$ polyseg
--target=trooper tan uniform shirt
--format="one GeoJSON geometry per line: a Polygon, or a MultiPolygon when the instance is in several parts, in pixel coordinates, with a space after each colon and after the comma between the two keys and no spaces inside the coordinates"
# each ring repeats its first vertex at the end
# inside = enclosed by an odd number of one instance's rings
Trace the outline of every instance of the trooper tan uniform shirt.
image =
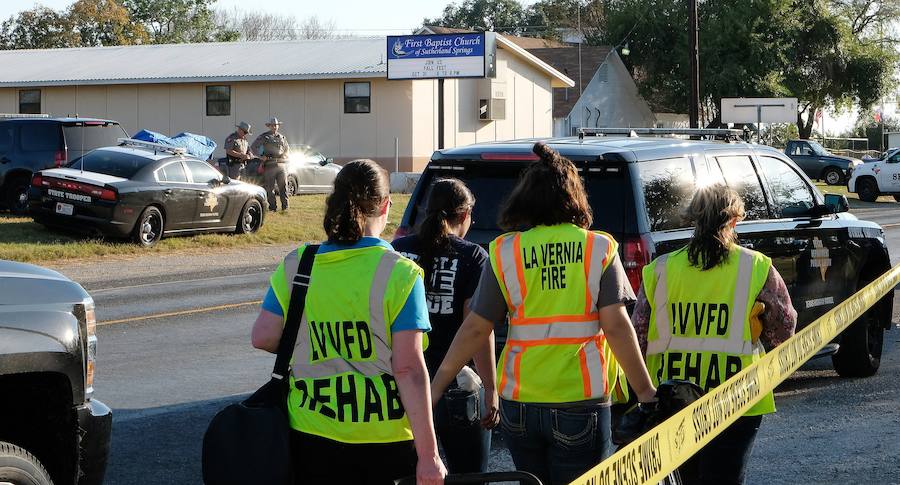
{"type": "Polygon", "coordinates": [[[226,151],[233,151],[244,154],[248,154],[250,149],[249,143],[246,138],[240,138],[237,133],[238,132],[234,132],[228,136],[225,141],[224,148],[226,151]]]}
{"type": "Polygon", "coordinates": [[[272,164],[286,161],[289,149],[289,145],[287,139],[283,134],[270,131],[266,131],[258,136],[251,146],[250,149],[253,154],[259,154],[273,159],[265,162],[267,166],[272,164]]]}

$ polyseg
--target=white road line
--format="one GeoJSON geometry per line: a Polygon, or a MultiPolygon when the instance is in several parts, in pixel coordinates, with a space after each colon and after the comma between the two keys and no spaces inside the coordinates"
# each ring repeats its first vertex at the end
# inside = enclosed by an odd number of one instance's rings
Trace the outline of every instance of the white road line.
{"type": "Polygon", "coordinates": [[[242,274],[221,276],[181,280],[175,280],[163,282],[152,283],[115,287],[88,290],[89,293],[93,294],[119,290],[140,288],[173,284],[206,281],[212,281],[214,280],[236,278],[243,276],[254,276],[271,274],[273,271],[266,271],[264,272],[246,273],[242,274]]]}

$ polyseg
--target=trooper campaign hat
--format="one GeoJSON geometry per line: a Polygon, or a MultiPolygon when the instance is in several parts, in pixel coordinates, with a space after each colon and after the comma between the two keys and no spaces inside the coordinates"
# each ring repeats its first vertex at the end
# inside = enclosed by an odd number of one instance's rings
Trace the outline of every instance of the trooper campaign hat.
{"type": "Polygon", "coordinates": [[[243,131],[248,134],[252,134],[251,129],[251,125],[243,121],[242,121],[236,125],[235,126],[243,131]]]}
{"type": "Polygon", "coordinates": [[[266,124],[266,126],[271,126],[280,125],[281,123],[278,119],[277,117],[272,117],[266,124]]]}

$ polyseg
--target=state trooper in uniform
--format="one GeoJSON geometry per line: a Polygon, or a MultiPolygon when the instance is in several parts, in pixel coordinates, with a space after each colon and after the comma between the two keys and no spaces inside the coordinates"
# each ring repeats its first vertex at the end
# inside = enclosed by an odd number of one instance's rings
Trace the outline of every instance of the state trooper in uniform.
{"type": "Polygon", "coordinates": [[[247,160],[252,158],[249,147],[247,136],[251,134],[251,125],[242,121],[236,125],[237,130],[228,136],[225,141],[224,147],[226,154],[227,174],[229,178],[240,180],[247,160]]]}
{"type": "Polygon", "coordinates": [[[288,199],[286,187],[286,176],[285,167],[289,150],[289,145],[285,136],[278,132],[281,122],[274,116],[266,125],[269,130],[259,135],[250,147],[252,153],[259,154],[264,167],[264,187],[267,193],[269,211],[277,211],[275,192],[276,183],[283,211],[288,209],[288,199]]]}

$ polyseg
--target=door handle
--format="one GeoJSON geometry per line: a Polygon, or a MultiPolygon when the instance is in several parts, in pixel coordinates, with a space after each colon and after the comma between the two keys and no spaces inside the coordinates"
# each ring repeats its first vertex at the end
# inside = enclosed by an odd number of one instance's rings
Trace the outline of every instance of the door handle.
{"type": "Polygon", "coordinates": [[[11,162],[11,160],[5,157],[1,158],[0,159],[0,164],[5,164],[11,162]]]}
{"type": "Polygon", "coordinates": [[[167,195],[171,195],[173,194],[173,190],[171,189],[166,189],[165,191],[164,189],[164,194],[167,195]]]}

